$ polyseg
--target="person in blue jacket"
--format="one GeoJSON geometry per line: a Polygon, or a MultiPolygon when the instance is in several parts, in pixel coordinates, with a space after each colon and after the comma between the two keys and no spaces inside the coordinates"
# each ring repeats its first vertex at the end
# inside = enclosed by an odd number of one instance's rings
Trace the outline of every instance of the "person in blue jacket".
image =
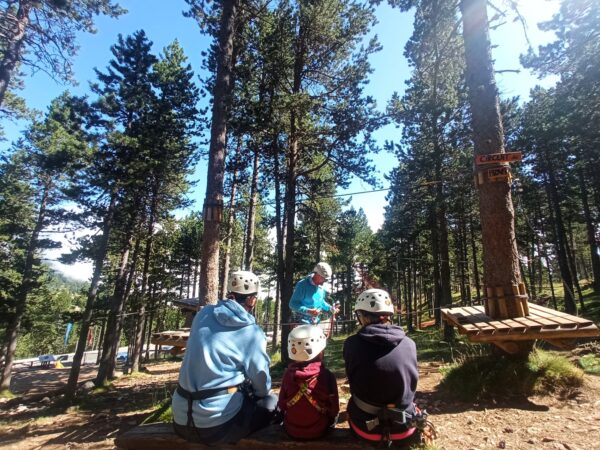
{"type": "Polygon", "coordinates": [[[319,262],[313,270],[313,273],[299,281],[296,285],[289,304],[291,310],[294,315],[293,320],[300,323],[314,325],[320,323],[322,312],[331,313],[335,312],[334,307],[325,301],[326,293],[322,286],[324,282],[330,279],[332,272],[330,265],[324,262],[319,262]]]}
{"type": "Polygon", "coordinates": [[[266,337],[250,313],[255,306],[259,289],[259,278],[251,272],[238,271],[231,274],[228,284],[229,298],[214,305],[206,305],[196,316],[192,324],[185,354],[179,375],[178,386],[172,397],[173,425],[176,433],[187,440],[210,445],[234,443],[253,432],[270,424],[275,416],[277,397],[270,393],[271,381],[269,370],[270,360],[266,352],[266,337]]]}

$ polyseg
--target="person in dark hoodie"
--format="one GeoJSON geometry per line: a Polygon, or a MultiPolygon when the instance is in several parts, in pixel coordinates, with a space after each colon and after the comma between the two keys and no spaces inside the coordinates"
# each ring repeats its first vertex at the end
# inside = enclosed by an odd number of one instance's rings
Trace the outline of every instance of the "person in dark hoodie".
{"type": "Polygon", "coordinates": [[[177,389],[173,394],[172,405],[175,432],[187,440],[212,445],[233,443],[253,432],[270,424],[275,415],[277,396],[270,394],[271,382],[269,370],[270,360],[266,352],[266,337],[250,313],[256,304],[256,296],[259,290],[259,281],[257,276],[251,272],[240,271],[231,273],[228,284],[229,299],[220,301],[215,305],[206,305],[196,316],[192,324],[184,358],[180,371],[177,389]]]}
{"type": "Polygon", "coordinates": [[[280,391],[278,405],[280,410],[284,415],[283,425],[287,433],[292,437],[298,439],[315,439],[324,435],[334,424],[339,412],[339,400],[336,379],[332,372],[325,368],[323,361],[323,351],[326,346],[326,336],[320,327],[312,325],[301,325],[291,330],[288,339],[288,353],[293,362],[289,365],[284,374],[280,391]]]}
{"type": "Polygon", "coordinates": [[[351,395],[347,408],[350,427],[358,437],[371,441],[393,441],[396,446],[409,446],[420,442],[420,433],[413,425],[417,412],[413,403],[419,377],[417,367],[416,346],[413,340],[407,337],[401,327],[392,324],[391,320],[394,313],[394,307],[388,293],[380,289],[368,289],[360,294],[355,305],[355,313],[361,326],[358,332],[346,340],[344,344],[343,354],[351,395]]]}

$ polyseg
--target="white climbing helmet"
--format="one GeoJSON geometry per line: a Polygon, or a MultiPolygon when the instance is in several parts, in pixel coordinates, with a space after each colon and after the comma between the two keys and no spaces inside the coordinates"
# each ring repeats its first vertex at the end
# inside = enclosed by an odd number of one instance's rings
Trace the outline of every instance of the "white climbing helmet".
{"type": "Polygon", "coordinates": [[[314,267],[313,272],[318,274],[326,280],[329,280],[332,274],[332,270],[330,265],[328,263],[324,262],[320,262],[314,267]]]}
{"type": "Polygon", "coordinates": [[[302,325],[292,329],[288,337],[288,353],[291,360],[302,362],[309,361],[317,356],[323,351],[326,346],[326,338],[324,332],[319,326],[311,325],[302,325]]]}
{"type": "Polygon", "coordinates": [[[260,283],[258,276],[251,272],[247,271],[234,271],[229,275],[227,291],[230,292],[246,295],[259,293],[260,283]]]}
{"type": "Polygon", "coordinates": [[[387,314],[394,315],[394,306],[389,295],[385,290],[379,289],[368,289],[361,293],[358,298],[355,305],[355,311],[363,311],[378,314],[387,314]]]}

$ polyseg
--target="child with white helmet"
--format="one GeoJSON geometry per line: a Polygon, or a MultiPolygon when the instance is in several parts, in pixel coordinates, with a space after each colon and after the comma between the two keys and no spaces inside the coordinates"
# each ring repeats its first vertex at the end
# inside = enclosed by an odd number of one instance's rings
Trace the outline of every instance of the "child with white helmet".
{"type": "Polygon", "coordinates": [[[415,424],[424,419],[413,403],[419,375],[417,367],[416,346],[413,340],[406,336],[402,328],[393,324],[394,305],[388,293],[381,289],[368,289],[360,294],[355,304],[355,312],[361,327],[358,332],[347,339],[344,344],[343,354],[349,383],[352,396],[347,407],[350,426],[356,435],[368,441],[395,441],[404,447],[420,442],[420,434],[415,424]]]}
{"type": "Polygon", "coordinates": [[[332,427],[339,412],[339,402],[336,378],[323,364],[323,352],[326,346],[326,337],[321,327],[310,325],[301,325],[291,330],[288,339],[288,352],[290,359],[294,361],[289,365],[283,377],[278,404],[279,408],[284,414],[284,428],[291,437],[298,439],[315,439],[320,437],[332,427]]]}

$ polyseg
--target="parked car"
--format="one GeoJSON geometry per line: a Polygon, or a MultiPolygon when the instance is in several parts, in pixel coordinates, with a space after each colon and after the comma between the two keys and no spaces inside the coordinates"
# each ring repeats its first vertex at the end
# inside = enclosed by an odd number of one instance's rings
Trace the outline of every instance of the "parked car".
{"type": "Polygon", "coordinates": [[[126,352],[118,352],[116,358],[117,363],[121,363],[126,364],[128,361],[128,353],[126,352]]]}

